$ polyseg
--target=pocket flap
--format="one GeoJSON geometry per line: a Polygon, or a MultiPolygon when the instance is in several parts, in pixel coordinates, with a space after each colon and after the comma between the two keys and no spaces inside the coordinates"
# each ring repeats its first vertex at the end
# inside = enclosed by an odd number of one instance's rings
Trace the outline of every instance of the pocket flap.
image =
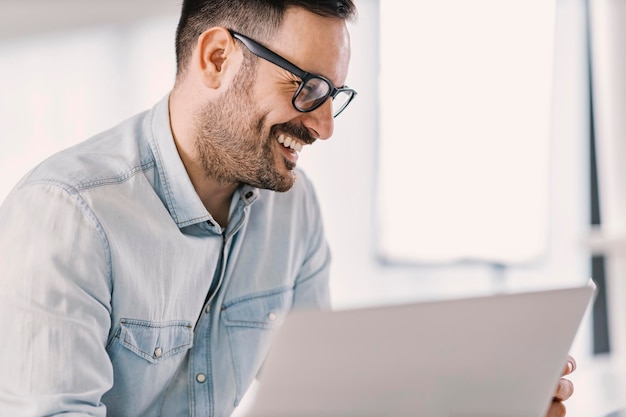
{"type": "Polygon", "coordinates": [[[152,363],[157,363],[166,358],[188,349],[192,346],[193,340],[193,329],[191,323],[187,321],[174,321],[159,323],[141,320],[127,319],[121,319],[119,339],[121,344],[128,349],[152,363]]]}
{"type": "Polygon", "coordinates": [[[291,288],[277,290],[267,293],[262,293],[234,300],[224,305],[222,309],[225,318],[224,322],[228,326],[257,327],[260,328],[272,328],[280,324],[284,319],[292,304],[293,290],[291,288]]]}

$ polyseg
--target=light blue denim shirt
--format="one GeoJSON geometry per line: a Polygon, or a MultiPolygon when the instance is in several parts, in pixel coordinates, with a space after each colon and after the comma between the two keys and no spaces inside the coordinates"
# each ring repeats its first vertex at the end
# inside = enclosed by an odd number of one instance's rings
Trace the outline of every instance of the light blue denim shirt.
{"type": "Polygon", "coordinates": [[[233,196],[228,227],[225,231],[213,220],[196,193],[175,147],[169,121],[167,96],[152,109],[78,145],[55,155],[36,167],[12,190],[0,209],[0,417],[53,416],[175,417],[184,416],[210,417],[230,415],[257,374],[270,343],[272,332],[292,307],[323,308],[329,305],[328,276],[330,256],[313,187],[301,171],[291,191],[282,194],[241,185],[233,196]]]}

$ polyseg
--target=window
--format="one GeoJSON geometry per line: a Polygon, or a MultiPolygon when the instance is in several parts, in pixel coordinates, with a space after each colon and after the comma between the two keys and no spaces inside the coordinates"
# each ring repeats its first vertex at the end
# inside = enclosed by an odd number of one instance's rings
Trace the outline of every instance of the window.
{"type": "Polygon", "coordinates": [[[380,1],[381,59],[380,97],[381,121],[377,219],[379,252],[385,260],[422,263],[437,263],[467,260],[519,264],[536,260],[544,254],[548,242],[552,86],[555,16],[555,2],[539,0],[493,0],[436,2],[417,0],[412,2],[380,1]]]}

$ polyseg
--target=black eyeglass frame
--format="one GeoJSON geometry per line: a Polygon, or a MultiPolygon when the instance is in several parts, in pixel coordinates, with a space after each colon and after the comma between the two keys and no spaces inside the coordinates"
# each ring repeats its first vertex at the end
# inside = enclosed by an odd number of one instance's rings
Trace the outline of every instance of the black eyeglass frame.
{"type": "Polygon", "coordinates": [[[327,78],[320,75],[307,72],[297,66],[261,44],[246,36],[229,29],[230,35],[244,44],[251,53],[294,74],[302,80],[297,90],[292,97],[292,105],[297,111],[305,113],[313,111],[320,107],[329,98],[334,99],[339,93],[344,92],[348,93],[349,97],[340,109],[332,117],[337,117],[347,107],[357,94],[356,90],[352,89],[347,86],[337,87],[327,78]],[[328,84],[329,88],[328,93],[310,108],[303,109],[296,104],[296,99],[308,81],[308,79],[319,79],[328,84]]]}

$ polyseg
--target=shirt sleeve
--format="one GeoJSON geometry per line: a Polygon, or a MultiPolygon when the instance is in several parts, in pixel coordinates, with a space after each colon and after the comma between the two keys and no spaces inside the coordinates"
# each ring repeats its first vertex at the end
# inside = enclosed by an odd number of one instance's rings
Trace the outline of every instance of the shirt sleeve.
{"type": "Polygon", "coordinates": [[[308,249],[306,258],[296,280],[294,299],[294,308],[309,308],[330,309],[331,305],[330,299],[329,276],[331,261],[331,253],[325,236],[321,212],[315,191],[310,181],[300,171],[299,173],[306,184],[307,204],[305,210],[305,215],[308,231],[307,235],[308,249]]]}
{"type": "Polygon", "coordinates": [[[113,369],[105,349],[110,327],[111,292],[110,271],[110,260],[106,237],[96,218],[80,195],[73,189],[62,184],[47,182],[17,187],[7,198],[0,208],[0,313],[0,415],[16,417],[54,416],[106,416],[106,408],[101,402],[102,395],[111,388],[113,381],[113,369]]]}

